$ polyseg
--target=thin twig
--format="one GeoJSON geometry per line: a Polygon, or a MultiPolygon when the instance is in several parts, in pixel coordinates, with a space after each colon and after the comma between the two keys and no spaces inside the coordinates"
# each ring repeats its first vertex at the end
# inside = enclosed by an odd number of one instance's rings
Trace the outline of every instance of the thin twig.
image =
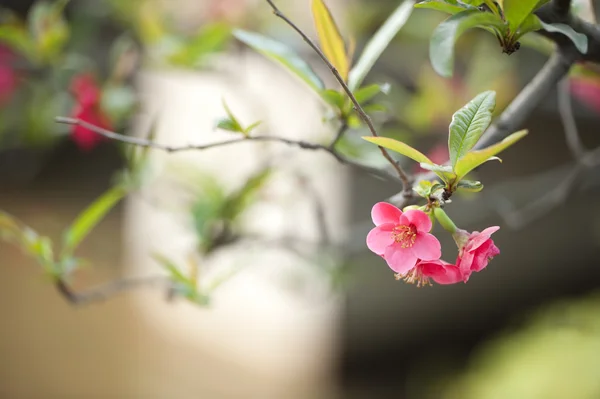
{"type": "Polygon", "coordinates": [[[141,277],[125,278],[113,281],[97,287],[88,290],[83,292],[76,292],[63,280],[56,281],[56,287],[66,300],[75,305],[85,305],[94,302],[104,301],[118,294],[134,289],[160,285],[169,288],[172,284],[167,276],[149,276],[145,277],[141,277]]]}
{"type": "MultiPolygon", "coordinates": [[[[327,66],[352,102],[357,113],[367,126],[373,137],[379,137],[371,119],[361,106],[352,92],[347,85],[337,69],[327,58],[314,41],[309,38],[301,29],[279,10],[272,0],[266,0],[273,10],[274,15],[286,22],[289,26],[297,32],[302,38],[318,55],[327,66]]],[[[404,187],[403,191],[408,193],[411,189],[411,180],[402,168],[391,156],[385,148],[379,147],[382,154],[395,169],[404,187]]]]}
{"type": "Polygon", "coordinates": [[[569,148],[575,159],[575,160],[579,160],[585,152],[585,149],[579,135],[573,112],[571,100],[569,78],[564,78],[558,85],[558,108],[562,123],[564,128],[566,141],[569,148]]]}
{"type": "Polygon", "coordinates": [[[563,179],[554,188],[517,210],[511,204],[506,201],[500,202],[496,197],[496,209],[507,225],[516,230],[522,228],[547,214],[555,208],[565,203],[577,190],[582,183],[585,172],[600,165],[600,147],[582,155],[577,162],[563,179]]]}
{"type": "Polygon", "coordinates": [[[328,148],[331,150],[334,150],[337,144],[342,138],[347,131],[348,129],[348,125],[346,121],[342,121],[340,126],[337,131],[335,136],[328,148]]]}
{"type": "Polygon", "coordinates": [[[79,119],[59,116],[55,118],[55,122],[71,125],[78,125],[86,128],[95,133],[112,140],[136,146],[161,150],[168,152],[176,152],[196,150],[205,150],[245,142],[277,142],[307,150],[319,151],[323,151],[331,155],[339,162],[365,172],[379,177],[383,179],[401,182],[395,175],[391,174],[384,170],[372,167],[355,162],[343,156],[327,146],[322,145],[299,140],[294,140],[276,136],[256,136],[244,137],[207,144],[199,145],[191,145],[175,146],[167,145],[144,139],[128,136],[108,130],[79,119]]]}
{"type": "Polygon", "coordinates": [[[521,127],[525,121],[538,106],[547,96],[558,82],[567,75],[571,67],[578,57],[577,52],[570,50],[562,50],[560,49],[553,53],[543,67],[515,98],[495,122],[484,134],[481,139],[474,148],[479,149],[486,147],[503,139],[521,127]]]}

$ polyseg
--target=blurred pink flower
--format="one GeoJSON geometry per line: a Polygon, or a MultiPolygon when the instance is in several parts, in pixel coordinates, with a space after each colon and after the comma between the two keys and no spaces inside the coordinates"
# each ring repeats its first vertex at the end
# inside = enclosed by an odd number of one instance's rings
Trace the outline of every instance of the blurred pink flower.
{"type": "Polygon", "coordinates": [[[438,240],[429,232],[433,225],[428,215],[420,210],[408,210],[404,212],[389,203],[381,202],[374,205],[371,212],[372,219],[376,227],[369,232],[366,241],[368,248],[385,259],[389,267],[403,278],[418,271],[412,271],[419,260],[438,260],[441,255],[441,246],[438,240]]]}
{"type": "Polygon", "coordinates": [[[492,258],[499,254],[500,250],[496,247],[490,236],[501,227],[496,226],[492,226],[480,232],[469,233],[463,230],[458,230],[455,235],[455,239],[459,246],[459,254],[457,259],[456,266],[460,269],[464,282],[467,282],[472,272],[478,272],[484,269],[492,258]]]}
{"type": "MultiPolygon", "coordinates": [[[[450,159],[449,155],[448,146],[446,142],[439,144],[435,146],[426,154],[429,159],[436,164],[441,165],[445,163],[450,159]]],[[[415,173],[425,173],[430,172],[422,168],[417,164],[415,168],[415,173]]]]}
{"type": "Polygon", "coordinates": [[[17,88],[18,84],[18,75],[11,65],[16,55],[6,46],[0,45],[0,106],[9,101],[17,88]]]}
{"type": "MultiPolygon", "coordinates": [[[[101,92],[93,76],[87,73],[75,76],[72,80],[70,89],[76,100],[76,104],[72,112],[72,117],[76,118],[102,128],[112,130],[112,125],[109,119],[100,107],[101,92]]],[[[92,149],[105,138],[80,125],[74,125],[72,132],[72,138],[79,148],[84,151],[88,151],[92,149]]]]}
{"type": "Polygon", "coordinates": [[[570,90],[573,96],[590,108],[596,112],[600,113],[600,79],[596,78],[582,77],[573,77],[570,81],[570,90]]]}

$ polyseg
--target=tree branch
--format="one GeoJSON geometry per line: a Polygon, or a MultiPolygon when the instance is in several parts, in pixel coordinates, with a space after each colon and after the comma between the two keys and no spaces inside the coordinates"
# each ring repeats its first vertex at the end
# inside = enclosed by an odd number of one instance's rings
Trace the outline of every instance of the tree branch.
{"type": "MultiPolygon", "coordinates": [[[[281,19],[285,22],[300,35],[305,42],[313,49],[330,70],[352,102],[357,113],[367,126],[373,137],[379,137],[371,119],[366,113],[339,73],[336,67],[331,63],[320,49],[301,29],[279,10],[272,0],[266,0],[273,10],[274,15],[281,19]]],[[[378,146],[382,154],[394,168],[403,184],[403,192],[411,192],[411,180],[399,164],[391,156],[385,148],[378,146]]]]}
{"type": "Polygon", "coordinates": [[[585,152],[585,149],[579,135],[572,108],[570,90],[570,84],[568,78],[564,78],[558,85],[558,108],[564,128],[566,141],[569,148],[572,154],[576,160],[581,159],[585,152]]]}
{"type": "Polygon", "coordinates": [[[63,280],[58,280],[55,285],[60,294],[70,303],[76,305],[86,305],[95,302],[103,301],[109,299],[113,296],[134,289],[160,285],[168,288],[172,288],[172,284],[167,276],[150,276],[146,277],[124,278],[110,282],[83,292],[76,292],[63,280]]]}
{"type": "Polygon", "coordinates": [[[561,15],[566,15],[569,13],[571,4],[571,0],[553,0],[552,2],[552,6],[556,14],[561,15]]]}
{"type": "Polygon", "coordinates": [[[574,62],[578,59],[578,54],[571,49],[565,50],[559,49],[551,55],[547,62],[531,81],[522,90],[502,113],[498,119],[486,131],[474,149],[479,149],[484,148],[501,140],[520,128],[528,117],[537,107],[542,100],[550,93],[553,88],[562,78],[566,76],[574,62]]]}
{"type": "Polygon", "coordinates": [[[95,133],[112,140],[140,147],[157,149],[168,152],[176,152],[196,150],[204,150],[231,145],[243,142],[277,142],[307,150],[318,151],[322,151],[329,154],[342,164],[349,166],[384,179],[399,182],[403,182],[394,175],[384,170],[361,164],[353,161],[340,154],[332,148],[322,145],[299,140],[294,140],[276,136],[256,136],[244,137],[207,144],[201,145],[191,145],[175,146],[167,145],[144,139],[128,136],[108,130],[79,119],[60,116],[55,118],[55,122],[64,124],[81,126],[95,133]]]}

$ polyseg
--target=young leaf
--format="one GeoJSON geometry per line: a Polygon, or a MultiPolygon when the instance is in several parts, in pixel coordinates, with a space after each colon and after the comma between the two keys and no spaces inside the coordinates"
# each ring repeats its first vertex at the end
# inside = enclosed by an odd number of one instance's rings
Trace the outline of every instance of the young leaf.
{"type": "Polygon", "coordinates": [[[406,22],[411,14],[413,9],[412,2],[408,1],[403,1],[396,9],[366,45],[362,53],[355,66],[350,72],[348,81],[348,85],[351,90],[354,90],[360,86],[371,69],[377,60],[391,41],[406,22]]]}
{"type": "Polygon", "coordinates": [[[526,130],[521,130],[510,135],[500,142],[484,149],[471,152],[468,153],[458,161],[454,169],[457,176],[457,180],[459,181],[468,173],[477,167],[489,160],[496,159],[495,155],[499,153],[515,143],[516,142],[524,137],[529,132],[526,130]]]}
{"type": "Polygon", "coordinates": [[[257,194],[264,186],[272,174],[272,169],[267,168],[248,178],[244,185],[237,191],[233,193],[228,197],[223,206],[223,217],[228,220],[234,221],[237,217],[251,205],[254,203],[257,194]]]}
{"type": "Polygon", "coordinates": [[[539,0],[504,0],[502,6],[505,19],[507,20],[511,35],[515,34],[527,18],[537,7],[539,0]]]}
{"type": "Polygon", "coordinates": [[[336,24],[328,8],[325,4],[323,0],[312,0],[312,12],[314,21],[322,50],[327,58],[339,72],[344,81],[347,81],[350,65],[344,41],[336,24]]]}
{"type": "Polygon", "coordinates": [[[224,99],[222,99],[222,104],[225,111],[227,115],[227,118],[223,118],[218,121],[216,125],[218,128],[229,131],[246,134],[245,130],[239,122],[229,107],[224,99]]]}
{"type": "Polygon", "coordinates": [[[540,20],[543,29],[549,32],[554,32],[561,33],[568,37],[572,41],[576,47],[582,54],[586,54],[588,50],[588,40],[586,35],[577,32],[573,30],[570,26],[563,24],[558,23],[548,24],[540,20]]]}
{"type": "Polygon", "coordinates": [[[456,174],[452,170],[452,168],[448,165],[438,165],[434,164],[432,165],[425,163],[421,163],[420,165],[422,169],[428,170],[434,172],[438,176],[445,182],[448,183],[452,182],[456,180],[456,174]]]}
{"type": "Polygon", "coordinates": [[[356,91],[354,95],[357,101],[362,104],[367,102],[380,93],[385,93],[389,92],[389,85],[372,84],[361,88],[356,91]]]}
{"type": "Polygon", "coordinates": [[[477,192],[481,191],[484,187],[482,183],[478,181],[466,180],[462,180],[460,181],[459,181],[456,187],[459,190],[471,192],[477,192]]]}
{"type": "Polygon", "coordinates": [[[249,136],[252,131],[262,123],[262,121],[256,121],[244,129],[244,132],[246,136],[249,136]]]}
{"type": "Polygon", "coordinates": [[[443,22],[435,29],[431,38],[429,52],[432,65],[435,71],[442,76],[449,77],[453,74],[454,49],[454,44],[457,40],[466,30],[477,27],[502,29],[502,22],[500,18],[494,14],[477,10],[466,10],[454,15],[443,22]]]}
{"type": "Polygon", "coordinates": [[[307,84],[314,90],[318,92],[324,88],[324,84],[307,63],[288,47],[281,43],[256,33],[240,30],[234,30],[233,34],[237,39],[251,47],[258,52],[280,63],[307,84]]]}
{"type": "Polygon", "coordinates": [[[397,140],[385,137],[378,137],[364,136],[363,139],[367,141],[399,153],[418,162],[423,164],[434,165],[434,163],[426,156],[417,150],[410,146],[404,143],[397,140]]]}
{"type": "Polygon", "coordinates": [[[320,94],[323,100],[334,107],[338,110],[342,110],[344,107],[345,95],[344,95],[338,91],[331,89],[321,90],[320,94]]]}
{"type": "Polygon", "coordinates": [[[456,1],[438,0],[425,0],[418,3],[413,7],[417,8],[432,9],[448,13],[453,15],[465,10],[476,10],[477,8],[471,5],[464,3],[460,3],[456,1]]]}
{"type": "Polygon", "coordinates": [[[459,159],[472,149],[491,122],[492,114],[496,104],[495,100],[496,94],[493,90],[481,93],[453,115],[449,128],[449,134],[448,147],[452,166],[454,167],[459,159]]]}
{"type": "Polygon", "coordinates": [[[82,212],[78,216],[72,224],[64,234],[63,239],[63,245],[62,252],[63,256],[67,256],[73,253],[79,244],[104,217],[127,193],[125,189],[119,185],[110,189],[97,199],[82,212]]]}
{"type": "Polygon", "coordinates": [[[220,129],[237,133],[243,133],[244,131],[240,125],[236,123],[237,122],[233,120],[228,117],[225,117],[218,120],[217,119],[216,127],[220,129]]]}

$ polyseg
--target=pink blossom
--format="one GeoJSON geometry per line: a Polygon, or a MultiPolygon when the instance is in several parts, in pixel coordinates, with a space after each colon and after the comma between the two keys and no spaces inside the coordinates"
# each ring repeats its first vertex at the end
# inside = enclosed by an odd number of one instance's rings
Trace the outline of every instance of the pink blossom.
{"type": "Polygon", "coordinates": [[[18,77],[17,73],[11,65],[15,58],[15,54],[7,47],[0,45],[0,106],[10,100],[18,85],[18,77]]]}
{"type": "Polygon", "coordinates": [[[414,209],[404,212],[389,203],[381,202],[374,205],[371,214],[375,227],[369,233],[366,240],[368,248],[385,259],[389,267],[402,277],[418,272],[413,270],[418,260],[438,260],[441,255],[441,246],[438,240],[429,232],[432,227],[432,223],[428,215],[423,211],[414,209]]]}
{"type": "MultiPolygon", "coordinates": [[[[435,146],[426,154],[429,159],[436,164],[442,165],[450,160],[448,146],[445,142],[439,144],[435,146]]],[[[415,167],[415,173],[427,173],[430,171],[420,167],[418,163],[415,167]]]]}
{"type": "Polygon", "coordinates": [[[404,276],[400,275],[396,275],[397,279],[403,278],[406,281],[412,283],[416,282],[418,286],[425,285],[431,285],[428,279],[433,279],[436,283],[444,285],[457,283],[463,281],[463,277],[459,267],[458,267],[440,259],[428,261],[419,260],[415,268],[404,276]]]}
{"type": "Polygon", "coordinates": [[[456,264],[459,268],[465,282],[467,282],[472,272],[478,272],[484,269],[492,258],[499,254],[500,250],[496,247],[490,236],[500,228],[497,226],[492,226],[480,232],[469,233],[463,230],[457,231],[455,238],[459,244],[459,253],[456,264]]]}
{"type": "Polygon", "coordinates": [[[572,78],[570,82],[570,91],[574,96],[596,112],[600,112],[600,81],[596,78],[572,78]]]}
{"type": "MultiPolygon", "coordinates": [[[[108,130],[112,129],[112,125],[109,119],[100,107],[101,92],[94,78],[91,74],[82,74],[74,77],[71,84],[71,90],[76,100],[76,104],[72,112],[73,117],[108,130]]],[[[72,138],[80,149],[87,151],[92,149],[105,138],[80,125],[74,125],[72,132],[72,138]]]]}

